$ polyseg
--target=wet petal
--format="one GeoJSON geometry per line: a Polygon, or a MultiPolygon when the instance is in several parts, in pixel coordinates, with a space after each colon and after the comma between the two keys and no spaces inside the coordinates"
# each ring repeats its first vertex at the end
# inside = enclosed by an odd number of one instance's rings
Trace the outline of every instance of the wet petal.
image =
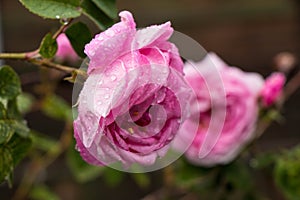
{"type": "Polygon", "coordinates": [[[127,11],[123,11],[118,15],[121,17],[121,21],[105,31],[95,36],[95,37],[90,43],[86,45],[84,52],[89,56],[90,60],[88,71],[89,75],[93,70],[98,69],[103,69],[108,66],[118,58],[126,53],[130,52],[131,48],[131,44],[133,39],[136,32],[134,19],[131,13],[127,11]]]}

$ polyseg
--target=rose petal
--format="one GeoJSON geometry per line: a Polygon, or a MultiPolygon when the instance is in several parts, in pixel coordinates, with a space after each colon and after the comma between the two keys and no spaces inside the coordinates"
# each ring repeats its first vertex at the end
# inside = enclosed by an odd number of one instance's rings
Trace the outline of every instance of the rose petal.
{"type": "Polygon", "coordinates": [[[165,41],[169,39],[173,32],[173,29],[170,22],[167,22],[161,25],[153,25],[149,27],[138,30],[135,37],[135,48],[138,49],[150,47],[152,47],[161,42],[165,41]]]}
{"type": "Polygon", "coordinates": [[[103,69],[108,66],[118,58],[131,50],[131,44],[133,39],[136,32],[135,27],[135,23],[133,17],[131,13],[127,11],[123,11],[118,15],[121,17],[121,21],[105,31],[95,36],[95,37],[90,43],[86,45],[84,52],[89,56],[90,60],[88,71],[89,75],[93,70],[98,69],[103,69]]]}

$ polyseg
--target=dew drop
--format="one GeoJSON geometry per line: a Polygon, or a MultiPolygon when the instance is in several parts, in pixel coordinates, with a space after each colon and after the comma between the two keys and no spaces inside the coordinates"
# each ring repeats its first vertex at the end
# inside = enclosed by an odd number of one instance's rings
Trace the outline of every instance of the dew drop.
{"type": "Polygon", "coordinates": [[[60,16],[58,15],[55,16],[56,19],[60,19],[60,16]]]}
{"type": "Polygon", "coordinates": [[[61,24],[66,25],[71,21],[67,18],[62,18],[60,21],[61,24]]]}
{"type": "Polygon", "coordinates": [[[115,34],[115,32],[113,30],[109,29],[106,31],[106,35],[110,37],[114,36],[115,34]]]}
{"type": "Polygon", "coordinates": [[[114,75],[113,75],[110,77],[112,81],[114,81],[118,78],[114,75]]]}
{"type": "Polygon", "coordinates": [[[103,81],[101,79],[98,83],[98,87],[99,86],[103,84],[103,81]]]}
{"type": "Polygon", "coordinates": [[[106,99],[110,98],[109,97],[109,94],[105,94],[104,97],[106,99]]]}
{"type": "Polygon", "coordinates": [[[103,39],[103,37],[104,36],[100,35],[97,37],[96,38],[98,41],[102,41],[103,39]]]}
{"type": "Polygon", "coordinates": [[[88,53],[91,55],[89,56],[94,56],[95,54],[95,50],[90,50],[88,53]]]}

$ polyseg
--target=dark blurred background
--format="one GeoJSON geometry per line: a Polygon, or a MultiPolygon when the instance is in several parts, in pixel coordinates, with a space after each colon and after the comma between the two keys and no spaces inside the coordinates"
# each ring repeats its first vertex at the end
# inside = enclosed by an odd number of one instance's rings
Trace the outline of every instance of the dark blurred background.
{"type": "MultiPolygon", "coordinates": [[[[197,41],[208,51],[214,51],[229,64],[240,67],[245,70],[258,72],[266,76],[272,72],[272,61],[275,55],[281,52],[286,51],[293,53],[300,59],[300,0],[229,0],[225,1],[219,0],[163,0],[132,0],[130,1],[118,1],[119,10],[129,10],[134,14],[138,27],[142,27],[152,24],[159,24],[170,20],[174,28],[178,31],[190,36],[197,41]]],[[[30,13],[16,0],[0,0],[0,13],[2,21],[3,41],[3,48],[5,52],[18,52],[29,51],[37,48],[42,38],[47,32],[52,31],[59,27],[59,23],[53,20],[44,20],[30,13]]],[[[160,171],[151,173],[151,177],[154,181],[150,188],[140,189],[129,177],[119,186],[115,188],[106,186],[101,179],[83,185],[75,183],[62,162],[55,162],[49,169],[50,184],[55,182],[53,189],[64,199],[139,199],[149,192],[154,190],[163,184],[159,181],[160,171]]],[[[291,147],[299,143],[300,137],[298,124],[300,120],[299,114],[300,98],[300,90],[286,103],[283,112],[285,119],[282,124],[274,123],[266,132],[258,143],[258,148],[264,151],[277,151],[281,149],[291,147]]],[[[26,116],[30,126],[57,138],[62,125],[36,112],[26,116]]],[[[37,69],[21,62],[5,62],[13,66],[21,75],[24,91],[31,91],[34,82],[39,80],[34,75],[37,69]]],[[[60,90],[56,91],[71,103],[72,84],[61,82],[60,90]]],[[[5,196],[10,196],[13,191],[4,186],[0,186],[0,199],[5,196]]],[[[16,182],[22,170],[22,165],[16,170],[16,182]]],[[[97,34],[97,29],[93,24],[89,23],[90,28],[97,34]]]]}

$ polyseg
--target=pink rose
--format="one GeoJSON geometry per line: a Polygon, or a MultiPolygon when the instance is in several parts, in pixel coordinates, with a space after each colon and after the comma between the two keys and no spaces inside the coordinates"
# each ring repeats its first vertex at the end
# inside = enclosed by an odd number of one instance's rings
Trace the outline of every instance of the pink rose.
{"type": "Polygon", "coordinates": [[[77,143],[77,148],[84,160],[95,165],[105,165],[120,162],[127,167],[134,163],[145,165],[152,165],[158,157],[164,156],[169,147],[169,144],[173,139],[180,126],[181,121],[187,117],[188,101],[191,90],[183,78],[183,63],[174,44],[167,41],[173,32],[169,22],[164,24],[151,26],[140,30],[136,30],[134,20],[130,12],[124,11],[120,13],[121,21],[105,31],[97,35],[85,48],[85,52],[90,59],[88,70],[89,75],[79,96],[78,116],[74,123],[74,133],[77,143]]]}
{"type": "Polygon", "coordinates": [[[275,103],[281,95],[282,93],[283,87],[285,83],[286,79],[284,74],[279,72],[274,72],[276,73],[272,73],[266,80],[262,90],[261,93],[262,100],[263,106],[268,107],[275,103]]]}
{"type": "Polygon", "coordinates": [[[56,54],[56,58],[62,62],[65,61],[72,63],[78,61],[78,57],[65,33],[61,33],[57,38],[56,40],[58,45],[58,48],[56,54]]]}
{"type": "Polygon", "coordinates": [[[230,67],[217,56],[213,53],[209,53],[201,62],[195,63],[189,62],[184,65],[184,72],[187,80],[195,92],[197,97],[191,101],[194,104],[198,103],[198,109],[194,114],[200,114],[200,121],[186,120],[183,125],[178,135],[175,139],[174,148],[181,151],[186,150],[185,155],[191,163],[204,166],[212,166],[218,164],[226,164],[233,160],[244,146],[254,137],[254,133],[258,116],[258,104],[257,100],[261,89],[263,85],[263,79],[259,74],[253,73],[246,73],[235,67],[230,67]],[[197,133],[195,137],[191,136],[190,127],[195,125],[195,123],[199,124],[197,133]],[[194,140],[187,150],[184,148],[188,140],[194,140]]]}

